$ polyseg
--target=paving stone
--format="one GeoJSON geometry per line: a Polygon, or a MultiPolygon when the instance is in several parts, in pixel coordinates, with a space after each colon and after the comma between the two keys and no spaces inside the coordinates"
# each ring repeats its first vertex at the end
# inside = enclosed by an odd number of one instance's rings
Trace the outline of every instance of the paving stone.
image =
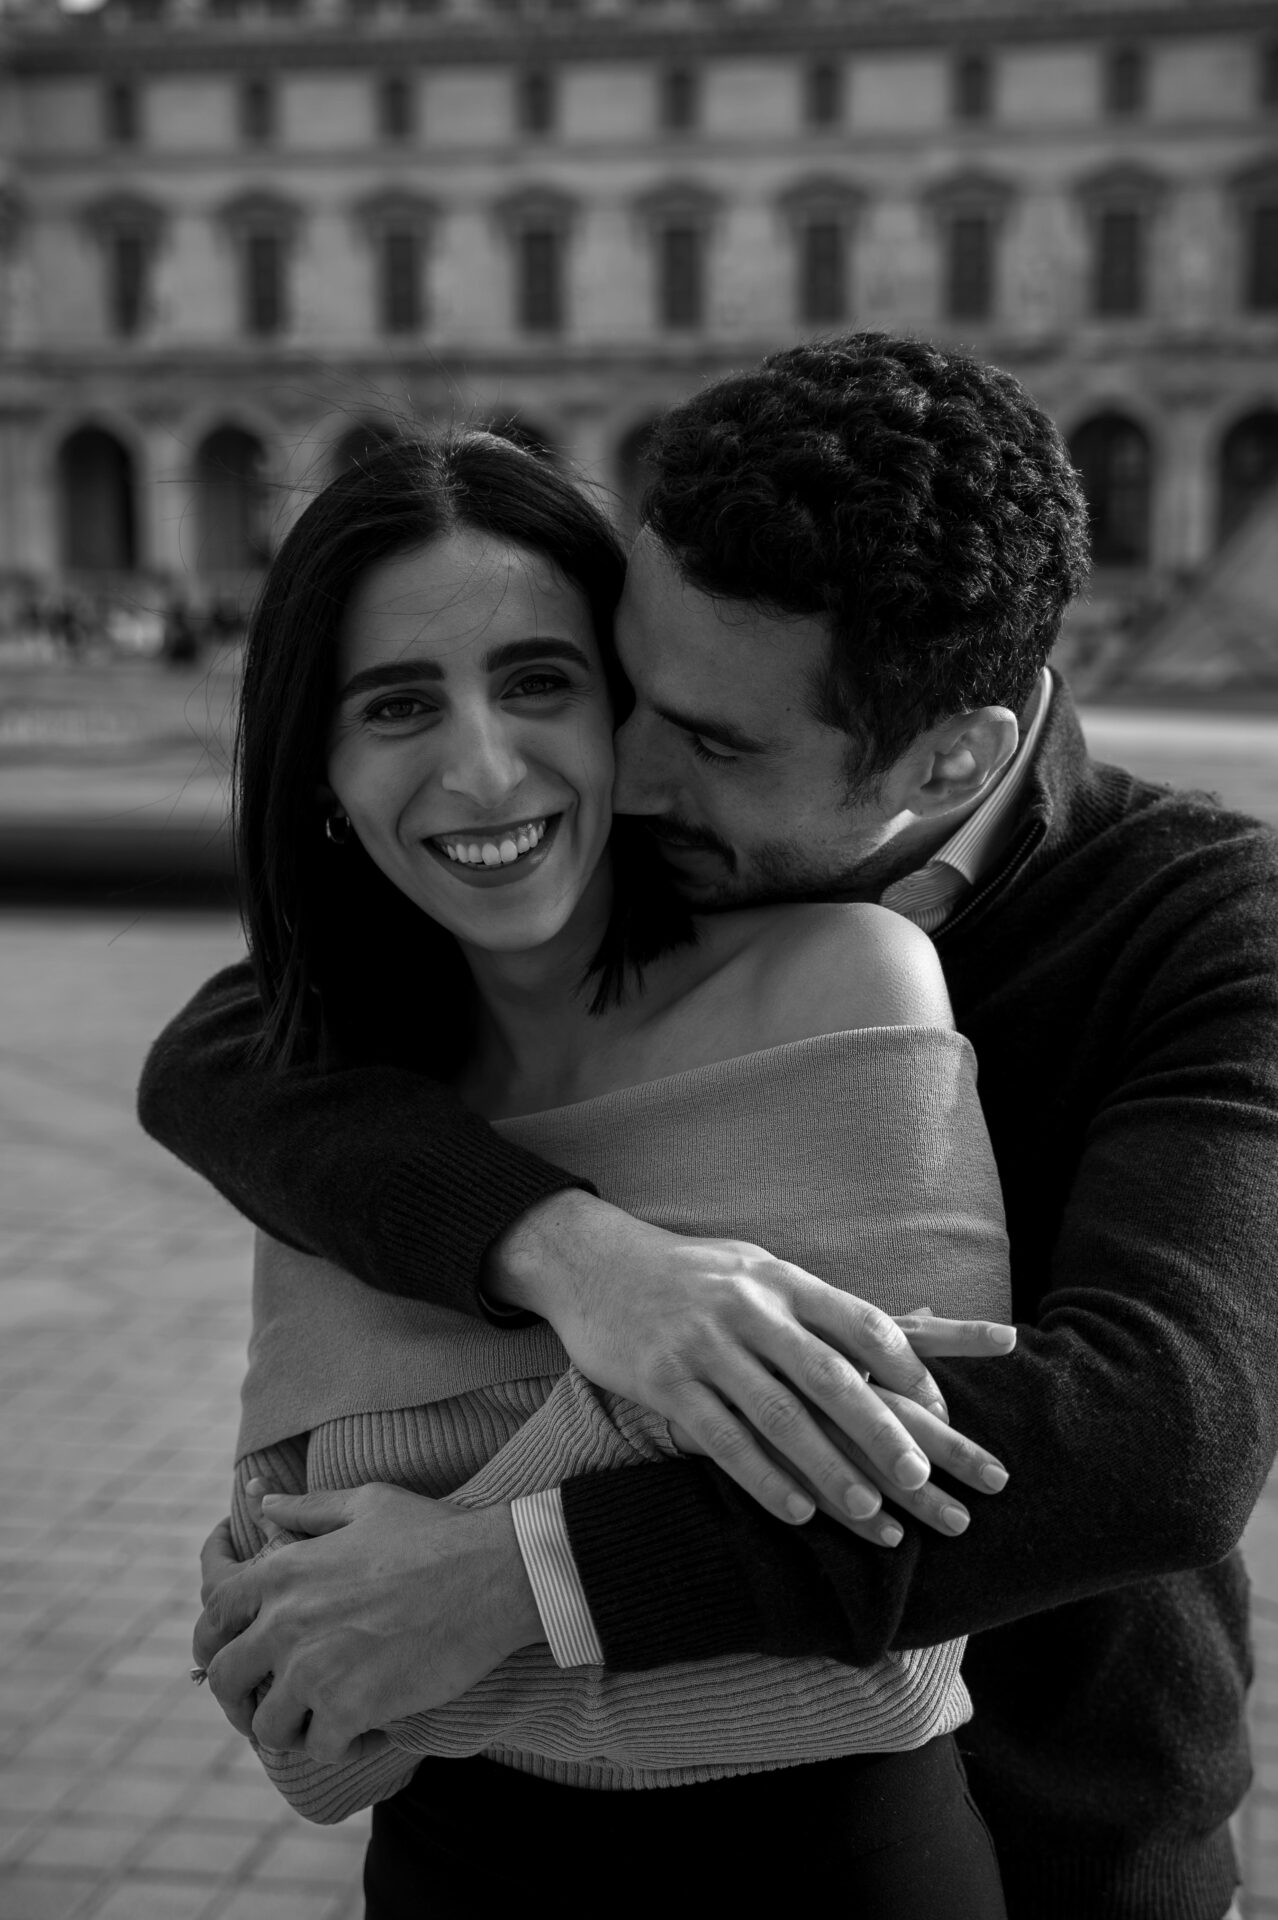
{"type": "Polygon", "coordinates": [[[188,1791],[188,1783],[180,1778],[167,1778],[126,1767],[119,1767],[97,1777],[91,1776],[75,1800],[73,1810],[80,1815],[108,1816],[121,1815],[136,1816],[153,1822],[169,1812],[188,1791]]]}
{"type": "Polygon", "coordinates": [[[195,1882],[176,1877],[153,1879],[130,1876],[109,1891],[76,1920],[211,1920],[219,1897],[208,1882],[195,1882]]]}
{"type": "Polygon", "coordinates": [[[216,1909],[215,1920],[329,1920],[338,1890],[313,1888],[277,1889],[251,1883],[235,1892],[224,1905],[216,1909]]]}
{"type": "MultiPolygon", "coordinates": [[[[88,1876],[24,1871],[0,1878],[0,1908],[5,1920],[81,1920],[95,1888],[95,1880],[88,1876]]],[[[140,1916],[132,1916],[130,1920],[140,1920],[140,1916]]],[[[154,1920],[163,1920],[158,1913],[154,1920]]]]}
{"type": "Polygon", "coordinates": [[[272,1825],[290,1816],[286,1805],[265,1776],[260,1774],[255,1778],[211,1778],[200,1780],[183,1798],[181,1811],[184,1818],[201,1821],[258,1822],[272,1825]]]}
{"type": "Polygon", "coordinates": [[[141,1834],[138,1824],[92,1823],[62,1817],[54,1822],[28,1849],[22,1857],[23,1867],[92,1868],[107,1870],[118,1868],[139,1845],[141,1834]]]}
{"type": "Polygon", "coordinates": [[[362,1815],[358,1822],[352,1821],[331,1829],[308,1829],[282,1834],[254,1866],[253,1879],[263,1881],[293,1880],[329,1884],[344,1878],[358,1879],[362,1872],[363,1858],[368,1839],[368,1818],[362,1815]]]}
{"type": "Polygon", "coordinates": [[[235,1873],[263,1844],[258,1827],[235,1828],[230,1826],[200,1827],[176,1822],[165,1824],[164,1830],[148,1840],[136,1864],[147,1871],[195,1875],[222,1881],[235,1873]]]}

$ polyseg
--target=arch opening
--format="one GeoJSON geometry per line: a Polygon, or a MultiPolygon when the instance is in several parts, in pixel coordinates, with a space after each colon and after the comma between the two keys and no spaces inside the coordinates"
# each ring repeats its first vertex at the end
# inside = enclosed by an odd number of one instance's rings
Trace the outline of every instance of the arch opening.
{"type": "Polygon", "coordinates": [[[100,427],[83,427],[69,434],[59,450],[57,464],[61,525],[61,557],[66,571],[78,573],[116,574],[133,572],[138,564],[136,484],[133,457],[119,439],[100,427]]]}
{"type": "Polygon", "coordinates": [[[1146,565],[1150,548],[1151,467],[1150,444],[1146,432],[1135,422],[1121,414],[1108,413],[1096,416],[1076,429],[1070,440],[1070,455],[1080,475],[1089,508],[1092,556],[1098,566],[1146,565]]]}
{"type": "Polygon", "coordinates": [[[1236,422],[1222,439],[1219,460],[1218,540],[1222,545],[1244,524],[1265,494],[1278,485],[1278,409],[1264,408],[1236,422]]]}
{"type": "Polygon", "coordinates": [[[265,449],[259,437],[239,427],[224,425],[210,432],[197,450],[194,467],[198,540],[198,569],[204,575],[243,575],[266,566],[271,554],[266,526],[265,449]]]}

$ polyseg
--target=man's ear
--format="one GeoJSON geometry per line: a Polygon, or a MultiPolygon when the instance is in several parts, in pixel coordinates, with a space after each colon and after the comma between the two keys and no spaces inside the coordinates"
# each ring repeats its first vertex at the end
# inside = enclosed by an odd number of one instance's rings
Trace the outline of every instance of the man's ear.
{"type": "Polygon", "coordinates": [[[989,706],[942,722],[922,734],[899,763],[912,792],[902,800],[905,807],[920,817],[935,817],[967,807],[980,800],[1014,755],[1020,739],[1017,716],[1008,708],[989,706]]]}

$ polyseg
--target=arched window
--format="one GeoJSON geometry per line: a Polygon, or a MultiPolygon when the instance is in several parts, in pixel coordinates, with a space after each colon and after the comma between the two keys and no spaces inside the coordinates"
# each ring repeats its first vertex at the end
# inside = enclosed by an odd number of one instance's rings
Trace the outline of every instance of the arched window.
{"type": "Polygon", "coordinates": [[[399,435],[388,425],[374,421],[365,421],[357,424],[344,433],[334,447],[331,456],[331,471],[334,478],[365,464],[369,457],[395,442],[399,435]]]}
{"type": "Polygon", "coordinates": [[[212,431],[198,448],[194,466],[197,531],[196,565],[202,574],[243,574],[266,565],[270,555],[265,525],[264,448],[258,437],[229,424],[212,431]]]}
{"type": "Polygon", "coordinates": [[[941,248],[940,304],[943,317],[964,322],[991,319],[999,304],[1001,234],[1013,191],[1003,179],[968,172],[937,185],[927,195],[936,217],[941,248]]]}
{"type": "Polygon", "coordinates": [[[71,572],[118,573],[134,571],[138,563],[135,477],[132,457],[126,447],[113,435],[99,428],[87,427],[73,432],[60,448],[57,465],[61,515],[63,566],[71,572]]]}
{"type": "Polygon", "coordinates": [[[496,211],[506,231],[511,248],[513,324],[521,332],[554,336],[570,324],[569,277],[569,250],[575,207],[568,197],[553,189],[540,189],[534,186],[517,192],[499,204],[496,211]]]}
{"type": "Polygon", "coordinates": [[[1278,409],[1261,409],[1234,424],[1221,443],[1219,477],[1219,537],[1222,543],[1240,527],[1263,496],[1278,484],[1278,409]]]}
{"type": "Polygon", "coordinates": [[[850,312],[850,260],[853,231],[861,197],[855,187],[836,177],[817,176],[797,182],[782,195],[779,204],[792,232],[795,265],[794,312],[801,325],[828,325],[846,321],[850,312]]]}
{"type": "Polygon", "coordinates": [[[1098,565],[1139,565],[1147,562],[1149,551],[1150,491],[1150,449],[1147,435],[1137,423],[1117,413],[1097,416],[1076,430],[1070,441],[1071,457],[1080,474],[1088,504],[1093,558],[1098,565]]]}

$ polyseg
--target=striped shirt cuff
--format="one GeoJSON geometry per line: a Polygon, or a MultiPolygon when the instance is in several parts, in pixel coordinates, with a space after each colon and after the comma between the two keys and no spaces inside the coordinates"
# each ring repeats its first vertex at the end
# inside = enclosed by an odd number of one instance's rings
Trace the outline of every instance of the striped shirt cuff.
{"type": "Polygon", "coordinates": [[[546,1637],[558,1668],[603,1665],[603,1652],[571,1551],[563,1515],[560,1490],[557,1486],[513,1499],[512,1512],[516,1535],[546,1637]]]}

